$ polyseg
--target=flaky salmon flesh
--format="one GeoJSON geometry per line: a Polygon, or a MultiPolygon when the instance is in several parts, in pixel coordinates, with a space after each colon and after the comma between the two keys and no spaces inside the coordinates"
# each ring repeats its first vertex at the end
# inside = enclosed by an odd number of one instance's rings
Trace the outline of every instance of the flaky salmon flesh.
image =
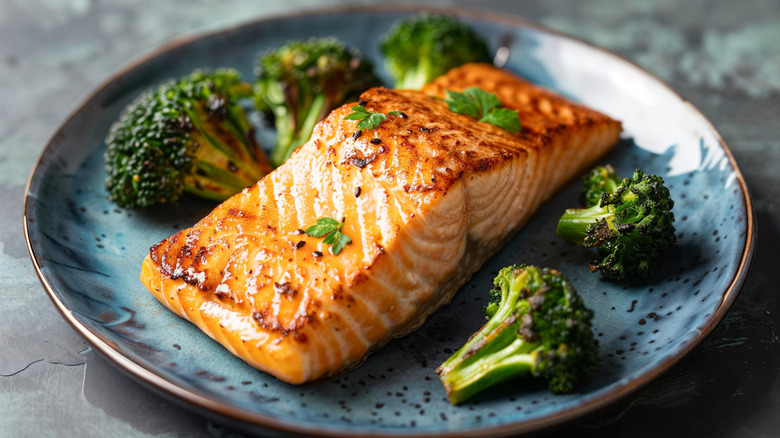
{"type": "Polygon", "coordinates": [[[224,202],[190,229],[185,229],[153,246],[142,264],[141,281],[171,311],[190,321],[245,362],[286,382],[298,384],[338,373],[360,363],[368,353],[420,326],[429,315],[449,302],[457,290],[528,221],[539,205],[570,179],[583,173],[617,142],[622,127],[618,121],[527,82],[506,71],[488,65],[469,64],[451,71],[420,90],[369,89],[360,97],[369,112],[403,112],[389,117],[377,128],[356,133],[356,121],[345,119],[355,102],[338,108],[316,127],[310,140],[295,151],[290,159],[254,185],[224,202]],[[459,91],[475,86],[497,95],[505,107],[518,110],[523,127],[517,135],[467,116],[453,113],[441,99],[447,90],[459,91]],[[345,222],[341,231],[352,239],[338,255],[333,255],[321,237],[310,237],[302,231],[324,216],[345,222]]]}

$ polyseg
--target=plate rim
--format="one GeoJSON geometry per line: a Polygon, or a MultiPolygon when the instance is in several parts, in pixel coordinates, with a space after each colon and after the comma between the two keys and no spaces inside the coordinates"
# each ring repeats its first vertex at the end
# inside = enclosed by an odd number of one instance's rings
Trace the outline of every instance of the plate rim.
{"type": "Polygon", "coordinates": [[[26,182],[23,206],[23,229],[26,247],[36,273],[48,295],[62,316],[87,343],[111,363],[137,382],[159,394],[175,401],[189,409],[204,411],[208,414],[241,422],[243,426],[267,428],[279,432],[286,432],[311,436],[346,437],[364,436],[367,431],[362,428],[342,428],[306,426],[280,420],[272,416],[246,410],[236,406],[228,406],[210,398],[204,393],[182,388],[121,353],[107,340],[102,338],[79,320],[48,281],[42,270],[31,238],[29,210],[32,202],[30,191],[43,162],[61,132],[85,107],[114,82],[151,61],[181,47],[203,39],[212,38],[276,21],[319,16],[390,12],[412,13],[425,11],[528,28],[584,45],[625,62],[647,75],[676,97],[704,122],[714,135],[734,171],[736,180],[744,198],[746,226],[745,245],[732,281],[724,291],[721,302],[700,330],[698,336],[681,345],[679,354],[665,359],[652,369],[578,406],[536,419],[478,428],[424,432],[398,431],[371,429],[371,435],[379,437],[471,437],[511,433],[525,434],[563,425],[596,412],[625,398],[656,379],[678,363],[705,340],[720,323],[733,305],[748,276],[755,249],[757,232],[754,206],[745,179],[730,148],[710,120],[695,106],[659,76],[643,67],[628,57],[593,43],[514,14],[480,10],[466,7],[448,7],[413,4],[395,5],[369,5],[307,8],[294,12],[280,13],[252,19],[213,30],[199,31],[174,38],[120,66],[86,96],[55,129],[36,160],[26,182]]]}

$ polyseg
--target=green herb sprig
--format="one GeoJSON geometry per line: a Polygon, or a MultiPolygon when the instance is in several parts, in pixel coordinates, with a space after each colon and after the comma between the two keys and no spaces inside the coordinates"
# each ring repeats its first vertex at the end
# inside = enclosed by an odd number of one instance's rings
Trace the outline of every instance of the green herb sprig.
{"type": "Polygon", "coordinates": [[[358,120],[359,122],[356,127],[359,130],[370,129],[374,129],[378,128],[380,124],[386,120],[388,115],[394,116],[398,116],[402,114],[400,111],[389,111],[386,116],[384,113],[376,112],[371,112],[361,105],[352,106],[353,113],[350,114],[344,117],[345,120],[358,120]]]}
{"type": "Polygon", "coordinates": [[[519,133],[522,127],[517,110],[512,110],[502,107],[502,103],[495,94],[489,93],[477,87],[470,87],[461,92],[457,92],[446,90],[447,99],[444,99],[450,110],[456,113],[470,116],[482,122],[488,123],[513,133],[519,133]]]}
{"type": "Polygon", "coordinates": [[[305,230],[306,234],[312,237],[320,237],[325,236],[322,243],[329,245],[331,251],[334,255],[338,255],[345,246],[351,242],[351,238],[340,231],[345,224],[329,217],[322,217],[317,219],[316,223],[305,230]]]}

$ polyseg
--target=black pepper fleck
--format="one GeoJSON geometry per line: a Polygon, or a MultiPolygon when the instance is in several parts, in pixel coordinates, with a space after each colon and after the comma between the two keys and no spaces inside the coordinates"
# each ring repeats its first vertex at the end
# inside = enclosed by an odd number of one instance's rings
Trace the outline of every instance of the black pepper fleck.
{"type": "Polygon", "coordinates": [[[317,258],[322,257],[323,253],[319,251],[313,251],[312,254],[312,256],[317,257],[317,258]]]}
{"type": "Polygon", "coordinates": [[[382,140],[379,138],[374,138],[370,140],[370,143],[374,145],[377,145],[382,143],[382,140]]]}
{"type": "Polygon", "coordinates": [[[350,163],[355,166],[359,168],[364,168],[375,159],[375,156],[368,159],[363,159],[356,157],[354,157],[350,158],[350,163]]]}
{"type": "Polygon", "coordinates": [[[354,192],[354,196],[357,198],[361,195],[362,189],[361,191],[361,187],[358,186],[355,190],[354,192]]]}
{"type": "Polygon", "coordinates": [[[273,285],[274,292],[286,296],[295,296],[297,292],[291,285],[288,281],[280,284],[275,282],[273,285]]]}
{"type": "Polygon", "coordinates": [[[352,134],[352,138],[356,140],[356,139],[360,138],[362,134],[362,130],[357,130],[352,134]]]}

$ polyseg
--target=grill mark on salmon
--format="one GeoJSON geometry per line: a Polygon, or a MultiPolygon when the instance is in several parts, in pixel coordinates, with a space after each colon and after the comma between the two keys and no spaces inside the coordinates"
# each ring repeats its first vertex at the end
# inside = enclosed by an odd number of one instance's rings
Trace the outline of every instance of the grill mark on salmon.
{"type": "Polygon", "coordinates": [[[369,89],[361,97],[370,112],[402,111],[407,117],[390,117],[377,128],[354,135],[356,122],[343,120],[353,104],[338,108],[316,127],[311,139],[292,154],[291,159],[256,184],[224,202],[201,221],[153,246],[142,267],[141,280],[166,307],[192,322],[232,352],[254,366],[290,383],[304,383],[355,366],[371,351],[418,327],[432,312],[449,302],[456,290],[529,219],[537,207],[568,180],[584,171],[614,145],[620,133],[620,123],[494,67],[471,63],[448,73],[420,90],[369,89]],[[497,95],[505,107],[518,110],[524,127],[518,135],[449,111],[441,100],[446,89],[458,91],[475,85],[497,95]],[[343,230],[353,241],[334,257],[322,240],[299,232],[324,215],[344,222],[343,230]]]}

